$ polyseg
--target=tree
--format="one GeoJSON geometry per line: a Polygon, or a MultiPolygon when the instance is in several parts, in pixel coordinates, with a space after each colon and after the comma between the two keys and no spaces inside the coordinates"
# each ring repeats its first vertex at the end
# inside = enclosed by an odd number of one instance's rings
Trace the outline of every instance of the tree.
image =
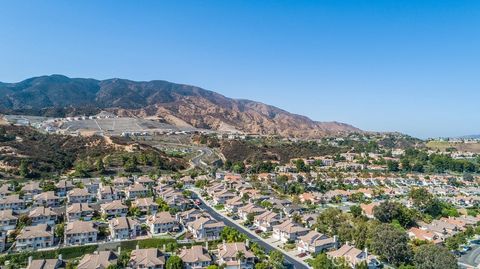
{"type": "Polygon", "coordinates": [[[20,163],[19,169],[19,173],[21,177],[28,177],[30,173],[28,166],[28,164],[26,160],[22,160],[20,163]]]}
{"type": "Polygon", "coordinates": [[[169,211],[170,209],[169,205],[161,198],[157,198],[156,200],[156,204],[157,203],[159,208],[157,209],[161,212],[169,211]]]}
{"type": "Polygon", "coordinates": [[[304,159],[297,159],[295,162],[295,164],[297,172],[308,172],[310,171],[310,167],[306,165],[304,161],[302,160],[304,159]]]}
{"type": "Polygon", "coordinates": [[[63,222],[58,224],[55,227],[55,228],[54,232],[56,237],[62,239],[63,239],[64,235],[65,224],[63,222]]]}
{"type": "Polygon", "coordinates": [[[398,172],[399,170],[399,163],[396,161],[389,160],[388,162],[387,160],[387,168],[389,172],[398,172]]]}
{"type": "Polygon", "coordinates": [[[376,219],[383,223],[392,223],[395,219],[399,222],[402,227],[408,228],[415,224],[415,213],[403,205],[397,202],[392,202],[388,200],[374,207],[373,212],[376,219]]]}
{"type": "Polygon", "coordinates": [[[334,269],[335,267],[335,266],[332,261],[332,260],[329,259],[326,254],[322,253],[316,256],[312,262],[312,265],[313,269],[334,269]]]}
{"type": "Polygon", "coordinates": [[[331,207],[333,208],[328,208],[324,211],[317,217],[317,221],[315,225],[318,230],[323,233],[327,233],[328,235],[333,236],[338,234],[338,230],[341,224],[346,222],[348,218],[340,209],[331,207]]]}
{"type": "Polygon", "coordinates": [[[264,262],[260,262],[255,264],[255,269],[269,269],[269,267],[268,263],[264,262]]]}
{"type": "Polygon", "coordinates": [[[28,215],[24,214],[23,214],[19,216],[18,221],[18,227],[21,228],[28,226],[30,226],[32,224],[32,220],[31,219],[28,215]]]}
{"type": "Polygon", "coordinates": [[[56,189],[55,185],[53,181],[47,181],[43,183],[42,187],[42,191],[46,192],[49,191],[55,191],[56,189]]]}
{"type": "Polygon", "coordinates": [[[89,177],[88,168],[87,164],[83,161],[79,161],[75,166],[75,171],[74,176],[84,178],[89,177]]]}
{"type": "Polygon", "coordinates": [[[241,265],[243,261],[245,258],[245,253],[242,251],[238,251],[235,256],[235,257],[238,262],[238,267],[241,268],[241,265]]]}
{"type": "Polygon", "coordinates": [[[268,262],[271,268],[276,269],[281,269],[285,268],[284,263],[284,257],[282,253],[280,251],[276,250],[272,250],[269,254],[269,260],[268,262]]]}
{"type": "Polygon", "coordinates": [[[183,269],[183,262],[180,257],[179,257],[175,255],[169,258],[166,263],[166,269],[183,269]]]}
{"type": "Polygon", "coordinates": [[[131,206],[128,211],[128,216],[132,216],[133,218],[133,216],[137,217],[141,215],[141,212],[139,208],[135,206],[131,206]]]}
{"type": "Polygon", "coordinates": [[[419,246],[414,256],[413,262],[416,269],[435,269],[439,268],[446,269],[454,269],[458,268],[457,262],[455,256],[449,252],[446,248],[437,245],[429,244],[419,246]]]}
{"type": "Polygon", "coordinates": [[[247,239],[246,235],[245,235],[234,228],[228,226],[224,228],[220,234],[221,239],[226,241],[227,243],[242,242],[246,240],[247,239]]]}
{"type": "Polygon", "coordinates": [[[123,166],[126,173],[127,172],[131,173],[134,172],[138,172],[139,170],[137,166],[138,164],[137,160],[135,156],[135,155],[130,158],[127,159],[123,166]]]}
{"type": "Polygon", "coordinates": [[[409,193],[409,197],[413,202],[414,207],[423,213],[428,214],[434,218],[441,215],[442,209],[440,201],[436,198],[424,188],[412,188],[409,193]]]}
{"type": "Polygon", "coordinates": [[[120,257],[118,259],[117,264],[122,268],[126,268],[129,262],[130,258],[130,252],[128,251],[123,251],[120,253],[120,257]]]}
{"type": "Polygon", "coordinates": [[[362,210],[360,206],[356,205],[352,205],[350,208],[350,213],[356,218],[362,215],[362,210]]]}
{"type": "Polygon", "coordinates": [[[102,158],[100,157],[99,157],[96,163],[96,169],[99,173],[103,174],[105,171],[105,166],[102,158]]]}
{"type": "Polygon", "coordinates": [[[374,230],[372,234],[371,243],[372,251],[378,255],[384,260],[391,264],[398,266],[402,264],[407,264],[411,262],[412,256],[412,250],[409,244],[409,239],[407,234],[403,232],[389,224],[381,224],[374,230]]]}

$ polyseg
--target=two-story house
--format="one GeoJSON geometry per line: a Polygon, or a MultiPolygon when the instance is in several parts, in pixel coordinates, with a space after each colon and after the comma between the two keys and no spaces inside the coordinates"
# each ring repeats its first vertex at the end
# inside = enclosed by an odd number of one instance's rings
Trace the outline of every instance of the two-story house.
{"type": "Polygon", "coordinates": [[[44,224],[33,226],[28,226],[22,229],[20,233],[16,238],[15,247],[18,251],[27,250],[34,250],[52,247],[54,243],[54,238],[53,233],[51,229],[48,225],[44,224]]]}
{"type": "Polygon", "coordinates": [[[90,243],[96,243],[97,241],[98,230],[94,226],[93,222],[77,221],[68,222],[65,228],[64,234],[65,238],[64,242],[67,246],[70,245],[82,245],[90,243]]]}

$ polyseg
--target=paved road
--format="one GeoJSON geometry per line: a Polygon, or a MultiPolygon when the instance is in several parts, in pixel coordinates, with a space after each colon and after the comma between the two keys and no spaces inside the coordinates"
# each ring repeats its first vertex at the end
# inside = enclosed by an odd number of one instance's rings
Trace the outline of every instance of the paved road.
{"type": "Polygon", "coordinates": [[[470,251],[469,251],[464,255],[458,259],[460,267],[463,268],[469,268],[477,266],[480,264],[480,246],[478,245],[474,245],[470,251]]]}
{"type": "Polygon", "coordinates": [[[213,151],[211,149],[207,148],[200,148],[199,150],[200,152],[201,153],[191,159],[192,164],[196,167],[208,167],[208,164],[207,164],[201,159],[205,156],[209,156],[213,155],[213,151]]]}
{"type": "MultiPolygon", "coordinates": [[[[251,242],[256,242],[261,246],[268,252],[274,250],[278,250],[278,249],[265,242],[254,235],[248,230],[240,225],[232,221],[220,214],[208,205],[204,201],[199,207],[209,213],[213,217],[219,221],[223,221],[227,226],[234,227],[241,232],[248,236],[251,242]]],[[[284,255],[287,267],[291,268],[300,269],[305,269],[309,267],[285,254],[284,255]]],[[[196,198],[200,198],[203,202],[203,199],[194,194],[196,198]]]]}

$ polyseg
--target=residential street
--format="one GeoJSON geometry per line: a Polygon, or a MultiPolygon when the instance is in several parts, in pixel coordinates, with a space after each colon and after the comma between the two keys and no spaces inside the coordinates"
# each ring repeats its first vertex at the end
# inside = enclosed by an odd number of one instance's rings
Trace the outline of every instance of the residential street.
{"type": "Polygon", "coordinates": [[[253,232],[238,224],[234,222],[234,220],[228,217],[223,215],[213,208],[209,206],[206,202],[196,191],[197,190],[192,190],[195,194],[202,202],[202,203],[199,207],[204,210],[217,220],[222,221],[228,226],[233,227],[240,231],[249,237],[252,242],[256,242],[261,246],[268,252],[273,250],[277,250],[281,251],[284,255],[287,265],[291,268],[299,269],[303,269],[310,268],[307,264],[300,260],[291,256],[282,249],[275,246],[273,246],[268,243],[262,238],[257,235],[253,232]]]}

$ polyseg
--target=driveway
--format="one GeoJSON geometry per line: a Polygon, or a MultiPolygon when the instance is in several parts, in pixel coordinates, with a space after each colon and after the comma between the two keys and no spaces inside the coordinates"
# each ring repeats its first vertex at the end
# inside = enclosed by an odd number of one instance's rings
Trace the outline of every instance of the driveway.
{"type": "Polygon", "coordinates": [[[278,250],[283,253],[286,263],[296,269],[303,269],[310,268],[306,263],[299,258],[291,254],[286,252],[282,249],[274,245],[272,245],[259,236],[239,224],[235,221],[229,217],[222,214],[214,208],[209,206],[205,200],[199,195],[197,190],[191,189],[193,193],[195,193],[196,198],[201,199],[202,203],[199,207],[207,212],[218,221],[223,221],[227,226],[234,227],[238,230],[246,235],[252,242],[256,242],[261,246],[268,252],[274,250],[278,250]]]}

